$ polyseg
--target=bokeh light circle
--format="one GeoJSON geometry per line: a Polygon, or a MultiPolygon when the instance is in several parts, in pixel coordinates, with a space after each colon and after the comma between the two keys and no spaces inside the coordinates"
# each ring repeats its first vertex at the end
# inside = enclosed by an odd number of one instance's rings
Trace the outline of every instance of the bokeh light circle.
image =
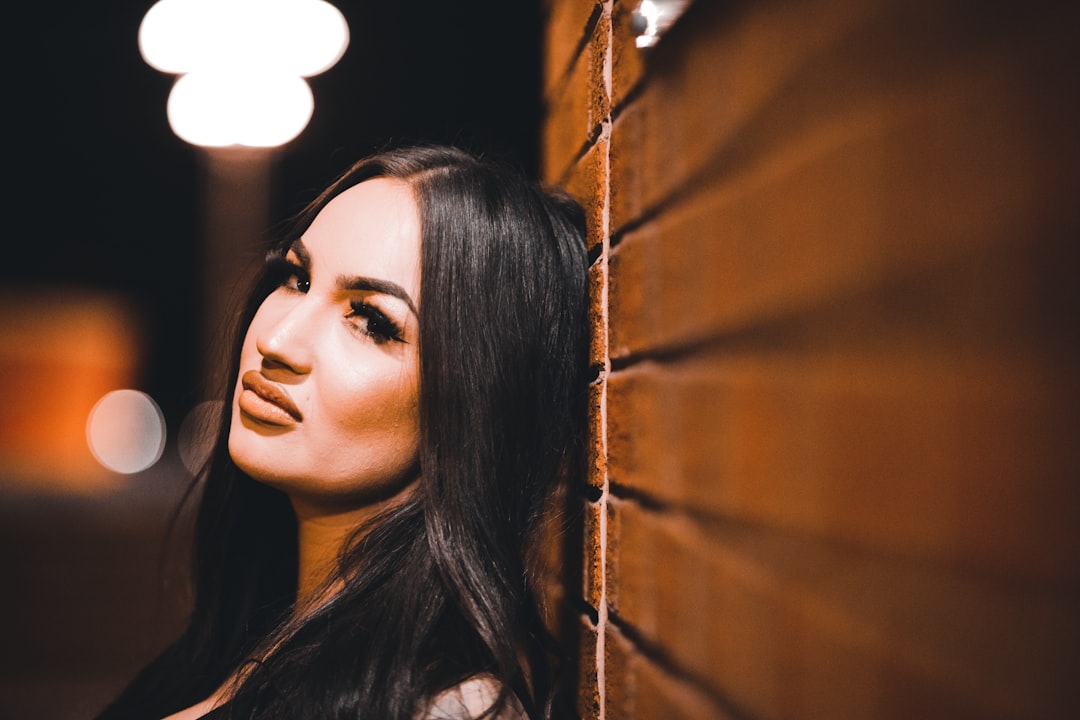
{"type": "Polygon", "coordinates": [[[122,474],[132,474],[148,469],[160,459],[164,450],[166,439],[166,426],[164,416],[157,404],[146,393],[129,389],[112,391],[102,397],[92,408],[87,421],[87,440],[90,451],[98,462],[107,469],[122,474]]]}

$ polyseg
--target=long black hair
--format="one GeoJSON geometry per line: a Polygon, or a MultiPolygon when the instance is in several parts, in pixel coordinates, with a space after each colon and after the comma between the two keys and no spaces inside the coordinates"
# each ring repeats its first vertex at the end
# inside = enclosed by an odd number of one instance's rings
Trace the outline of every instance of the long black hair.
{"type": "MultiPolygon", "coordinates": [[[[289,619],[297,588],[297,526],[288,497],[240,472],[228,454],[229,404],[202,482],[195,532],[193,612],[183,635],[143,671],[101,718],[160,718],[206,699],[241,667],[245,670],[226,707],[230,718],[412,718],[441,691],[474,676],[492,677],[503,692],[493,709],[497,711],[512,693],[532,718],[553,716],[552,650],[538,612],[532,559],[539,521],[557,485],[578,468],[583,444],[585,399],[587,271],[583,210],[567,196],[544,188],[504,165],[448,147],[411,147],[383,152],[354,164],[302,212],[280,244],[287,248],[334,196],[367,179],[388,176],[411,185],[421,217],[420,410],[419,484],[407,500],[373,519],[343,550],[334,580],[344,585],[329,602],[298,620],[289,619]]],[[[275,288],[275,279],[264,272],[240,316],[224,398],[232,398],[243,335],[260,303],[275,288]]]]}

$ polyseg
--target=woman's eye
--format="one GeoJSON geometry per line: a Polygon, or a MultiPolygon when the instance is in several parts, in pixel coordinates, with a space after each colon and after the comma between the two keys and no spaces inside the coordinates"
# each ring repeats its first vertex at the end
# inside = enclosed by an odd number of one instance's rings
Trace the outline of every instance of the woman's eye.
{"type": "Polygon", "coordinates": [[[311,284],[309,275],[303,267],[277,254],[268,257],[268,266],[271,276],[278,286],[293,291],[306,294],[310,289],[311,284]]]}
{"type": "Polygon", "coordinates": [[[359,330],[373,339],[376,343],[380,344],[391,341],[404,342],[403,333],[399,326],[379,309],[362,301],[358,301],[351,304],[352,311],[347,317],[360,319],[356,325],[359,330]]]}
{"type": "Polygon", "coordinates": [[[282,286],[295,291],[306,294],[310,289],[311,282],[303,273],[293,272],[282,282],[282,286]]]}

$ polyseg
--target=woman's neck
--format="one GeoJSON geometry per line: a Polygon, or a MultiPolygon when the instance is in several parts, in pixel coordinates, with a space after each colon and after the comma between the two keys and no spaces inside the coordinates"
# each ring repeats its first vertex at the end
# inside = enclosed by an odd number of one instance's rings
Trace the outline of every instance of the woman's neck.
{"type": "Polygon", "coordinates": [[[329,599],[341,588],[341,581],[326,582],[334,576],[344,545],[371,519],[387,509],[404,501],[412,492],[415,484],[408,486],[396,495],[367,505],[348,509],[331,508],[296,497],[290,496],[298,527],[298,574],[297,595],[294,614],[302,615],[329,599]]]}
{"type": "Polygon", "coordinates": [[[292,503],[297,520],[298,534],[298,580],[295,612],[303,613],[326,599],[340,588],[337,583],[328,585],[327,581],[334,573],[343,547],[356,530],[373,515],[372,509],[367,507],[342,511],[328,511],[292,498],[292,503]]]}

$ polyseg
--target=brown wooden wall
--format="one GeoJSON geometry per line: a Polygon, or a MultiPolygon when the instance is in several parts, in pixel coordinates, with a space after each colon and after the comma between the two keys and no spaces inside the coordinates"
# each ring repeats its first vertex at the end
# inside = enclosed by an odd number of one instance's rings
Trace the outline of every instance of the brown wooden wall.
{"type": "Polygon", "coordinates": [[[811,0],[796,2],[698,0],[648,55],[634,47],[630,16],[637,0],[547,0],[543,164],[544,179],[567,186],[587,207],[591,223],[594,381],[589,483],[574,494],[583,507],[582,576],[559,590],[565,606],[576,618],[582,651],[577,710],[583,718],[1060,718],[1080,716],[1080,250],[1080,13],[1076,3],[811,0]]]}

